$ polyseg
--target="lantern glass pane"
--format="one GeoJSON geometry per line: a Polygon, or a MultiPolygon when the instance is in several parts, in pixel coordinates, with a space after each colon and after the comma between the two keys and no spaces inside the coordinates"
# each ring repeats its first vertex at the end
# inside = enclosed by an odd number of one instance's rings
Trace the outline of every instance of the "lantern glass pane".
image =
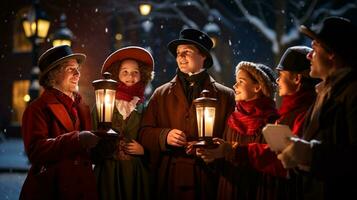
{"type": "Polygon", "coordinates": [[[42,38],[46,38],[50,25],[50,22],[46,20],[40,19],[38,21],[38,37],[42,38]]]}
{"type": "Polygon", "coordinates": [[[31,37],[34,33],[34,31],[32,31],[32,24],[34,24],[34,28],[36,26],[35,23],[32,23],[26,20],[27,21],[23,21],[23,26],[25,33],[26,37],[31,37]]]}
{"type": "Polygon", "coordinates": [[[116,92],[115,90],[103,89],[99,89],[95,91],[96,101],[96,105],[98,116],[99,123],[100,122],[111,122],[112,120],[113,108],[114,110],[115,96],[116,92]]]}
{"type": "Polygon", "coordinates": [[[52,43],[55,48],[55,46],[66,45],[71,46],[71,41],[69,40],[65,40],[57,39],[52,41],[54,42],[52,43]]]}
{"type": "Polygon", "coordinates": [[[197,124],[198,128],[198,135],[201,139],[204,136],[203,131],[203,115],[204,117],[203,112],[204,108],[202,107],[197,106],[196,109],[197,124]]]}
{"type": "Polygon", "coordinates": [[[211,137],[213,136],[213,132],[215,117],[215,107],[205,107],[204,110],[205,126],[205,136],[207,137],[211,137]]]}
{"type": "Polygon", "coordinates": [[[202,138],[203,137],[211,137],[213,136],[213,132],[215,116],[215,107],[211,107],[197,106],[196,109],[196,113],[198,129],[198,136],[202,138]]]}

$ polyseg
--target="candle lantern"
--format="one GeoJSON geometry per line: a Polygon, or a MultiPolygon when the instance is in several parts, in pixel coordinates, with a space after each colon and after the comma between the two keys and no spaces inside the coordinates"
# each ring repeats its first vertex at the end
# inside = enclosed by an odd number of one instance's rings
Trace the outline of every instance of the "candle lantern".
{"type": "Polygon", "coordinates": [[[214,148],[217,145],[213,143],[212,137],[213,139],[213,134],[215,118],[216,106],[217,99],[208,97],[209,91],[204,89],[201,93],[200,97],[194,100],[193,103],[195,105],[197,121],[198,131],[199,141],[193,146],[200,147],[214,148]]]}
{"type": "Polygon", "coordinates": [[[103,73],[104,79],[101,79],[93,81],[92,84],[94,88],[95,92],[96,103],[97,115],[98,125],[97,130],[93,132],[99,136],[116,136],[120,135],[111,129],[112,125],[112,121],[113,111],[115,103],[115,98],[117,86],[117,81],[110,79],[111,74],[108,72],[103,73]]]}

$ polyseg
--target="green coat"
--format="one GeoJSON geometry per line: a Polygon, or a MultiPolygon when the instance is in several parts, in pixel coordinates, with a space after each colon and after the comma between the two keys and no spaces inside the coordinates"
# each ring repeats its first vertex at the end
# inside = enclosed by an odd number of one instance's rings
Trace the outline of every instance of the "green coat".
{"type": "Polygon", "coordinates": [[[142,200],[149,199],[149,195],[150,187],[147,168],[144,160],[144,156],[136,156],[125,154],[121,147],[125,145],[125,141],[129,141],[133,139],[137,141],[138,135],[139,125],[141,121],[144,104],[139,104],[125,121],[122,116],[115,107],[114,111],[112,127],[115,131],[124,135],[124,138],[118,139],[108,143],[114,146],[115,148],[114,153],[107,154],[108,150],[107,148],[108,144],[103,141],[96,147],[95,152],[97,163],[95,166],[94,170],[97,180],[97,185],[100,198],[104,200],[119,199],[142,200]]]}

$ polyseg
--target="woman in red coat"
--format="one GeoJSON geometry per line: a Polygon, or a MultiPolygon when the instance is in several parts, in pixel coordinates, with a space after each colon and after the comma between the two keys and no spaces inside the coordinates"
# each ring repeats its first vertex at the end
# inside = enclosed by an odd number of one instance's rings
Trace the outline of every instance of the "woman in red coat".
{"type": "Polygon", "coordinates": [[[64,199],[68,200],[87,199],[97,199],[96,185],[89,154],[89,149],[95,146],[99,139],[92,133],[87,130],[91,130],[91,120],[89,107],[83,103],[81,97],[77,91],[80,74],[79,69],[85,58],[85,54],[73,53],[69,46],[64,45],[49,49],[39,58],[40,78],[40,83],[45,89],[41,96],[33,101],[26,109],[23,116],[22,134],[26,152],[31,163],[31,166],[21,191],[20,198],[25,200],[32,199],[36,200],[47,199],[64,199]]]}

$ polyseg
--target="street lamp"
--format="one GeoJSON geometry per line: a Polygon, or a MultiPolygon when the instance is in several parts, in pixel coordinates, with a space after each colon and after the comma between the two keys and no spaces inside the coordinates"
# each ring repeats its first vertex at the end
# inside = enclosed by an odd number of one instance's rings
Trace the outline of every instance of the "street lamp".
{"type": "Polygon", "coordinates": [[[146,16],[150,14],[152,7],[152,6],[149,2],[145,1],[144,2],[140,2],[139,5],[139,11],[142,16],[146,16]]]}
{"type": "Polygon", "coordinates": [[[216,105],[217,99],[208,97],[209,92],[208,90],[204,90],[201,92],[201,96],[193,101],[196,111],[197,122],[199,141],[193,146],[198,147],[203,147],[212,148],[216,146],[217,145],[213,143],[212,137],[213,139],[213,132],[214,128],[215,118],[216,105]]]}
{"type": "Polygon", "coordinates": [[[66,45],[71,46],[73,38],[74,38],[73,32],[67,27],[66,22],[66,16],[63,12],[60,17],[60,24],[59,29],[56,30],[51,37],[52,41],[52,45],[55,46],[66,45]]]}
{"type": "Polygon", "coordinates": [[[39,94],[40,87],[38,79],[39,73],[40,71],[37,65],[38,56],[39,50],[39,45],[44,41],[47,36],[50,25],[50,22],[45,12],[42,10],[40,8],[37,0],[35,0],[32,7],[29,10],[22,22],[22,23],[26,37],[29,39],[32,45],[32,67],[30,81],[31,81],[29,90],[30,102],[40,95],[39,94]]]}
{"type": "Polygon", "coordinates": [[[95,92],[96,104],[97,114],[98,126],[96,131],[94,131],[95,134],[102,137],[111,136],[118,137],[116,136],[120,135],[111,129],[112,125],[112,120],[113,112],[115,104],[115,100],[117,85],[117,81],[110,79],[111,74],[108,72],[103,73],[104,79],[96,80],[92,82],[95,92]]]}

